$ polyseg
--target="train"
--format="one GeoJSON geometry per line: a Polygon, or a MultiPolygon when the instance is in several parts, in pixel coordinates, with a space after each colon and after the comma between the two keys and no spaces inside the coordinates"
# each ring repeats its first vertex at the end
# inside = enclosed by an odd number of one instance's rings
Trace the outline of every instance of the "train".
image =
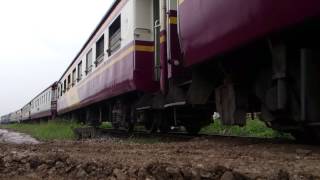
{"type": "Polygon", "coordinates": [[[20,123],[25,122],[37,122],[41,120],[47,120],[56,118],[57,114],[57,93],[56,86],[57,88],[56,82],[55,82],[43,91],[40,93],[24,106],[20,109],[15,112],[2,116],[1,119],[0,124],[20,123]]]}
{"type": "Polygon", "coordinates": [[[96,126],[108,120],[115,129],[123,128],[132,131],[137,124],[143,124],[148,131],[167,133],[175,127],[183,126],[189,134],[196,134],[205,126],[211,124],[213,112],[219,112],[222,124],[245,126],[248,113],[260,112],[261,118],[270,128],[293,134],[298,139],[320,139],[320,95],[319,76],[320,70],[319,52],[320,0],[314,0],[249,0],[245,2],[238,0],[231,1],[219,0],[212,1],[186,0],[116,0],[99,23],[60,78],[51,86],[20,110],[20,114],[14,113],[9,117],[20,117],[19,122],[44,118],[60,117],[68,119],[75,119],[96,126]],[[43,95],[49,92],[48,100],[43,95]]]}

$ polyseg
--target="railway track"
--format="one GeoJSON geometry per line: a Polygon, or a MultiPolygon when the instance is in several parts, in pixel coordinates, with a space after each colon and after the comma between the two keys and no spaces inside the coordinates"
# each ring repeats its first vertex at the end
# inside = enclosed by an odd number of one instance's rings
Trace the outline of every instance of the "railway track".
{"type": "Polygon", "coordinates": [[[176,141],[205,140],[211,141],[218,140],[236,140],[246,142],[250,142],[250,144],[270,143],[275,144],[280,144],[284,143],[287,144],[297,144],[297,142],[293,140],[289,139],[279,138],[262,138],[258,137],[240,136],[229,135],[213,134],[205,134],[191,135],[187,133],[181,131],[179,132],[172,132],[164,134],[160,133],[151,133],[142,130],[129,133],[125,130],[105,129],[98,129],[99,133],[99,137],[103,138],[110,137],[124,139],[156,139],[162,142],[176,142],[176,141]]]}

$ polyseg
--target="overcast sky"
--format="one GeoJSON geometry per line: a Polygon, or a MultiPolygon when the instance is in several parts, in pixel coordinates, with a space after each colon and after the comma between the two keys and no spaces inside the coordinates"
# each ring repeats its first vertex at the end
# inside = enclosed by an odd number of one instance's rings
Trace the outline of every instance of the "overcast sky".
{"type": "Polygon", "coordinates": [[[103,16],[107,11],[114,0],[0,0],[0,84],[0,116],[17,110],[29,102],[35,96],[55,81],[59,79],[62,74],[81,48],[103,16]]]}

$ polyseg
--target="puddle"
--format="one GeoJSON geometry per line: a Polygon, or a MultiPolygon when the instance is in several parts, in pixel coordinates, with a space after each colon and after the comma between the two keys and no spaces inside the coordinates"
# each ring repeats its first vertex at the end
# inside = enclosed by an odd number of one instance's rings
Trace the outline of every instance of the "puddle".
{"type": "Polygon", "coordinates": [[[22,133],[12,132],[7,130],[1,129],[0,130],[0,142],[10,143],[17,144],[39,144],[40,142],[33,138],[29,135],[27,135],[22,133]]]}

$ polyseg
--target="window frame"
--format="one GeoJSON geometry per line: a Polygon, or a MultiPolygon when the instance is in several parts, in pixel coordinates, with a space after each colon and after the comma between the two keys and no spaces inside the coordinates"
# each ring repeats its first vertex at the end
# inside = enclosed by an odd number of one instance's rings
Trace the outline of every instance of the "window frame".
{"type": "Polygon", "coordinates": [[[71,85],[72,87],[76,85],[76,81],[77,77],[76,79],[76,73],[77,69],[75,67],[72,72],[71,82],[72,80],[71,85]]]}
{"type": "Polygon", "coordinates": [[[122,30],[121,25],[121,15],[120,13],[110,25],[108,28],[108,50],[107,50],[109,58],[111,56],[121,49],[121,44],[122,46],[121,40],[122,42],[121,34],[122,30]],[[111,44],[114,39],[114,38],[111,37],[117,37],[119,34],[119,38],[118,39],[113,45],[111,44]],[[117,24],[118,22],[119,28],[117,29],[113,29],[117,24]],[[120,45],[116,46],[118,42],[120,43],[118,44],[120,45]],[[114,48],[113,50],[111,49],[114,48]]]}
{"type": "Polygon", "coordinates": [[[92,62],[93,58],[93,53],[92,48],[87,52],[86,57],[86,71],[85,71],[87,75],[92,72],[93,66],[92,62]],[[91,57],[90,62],[90,66],[89,63],[89,57],[91,57]]]}
{"type": "Polygon", "coordinates": [[[105,42],[104,33],[98,40],[96,43],[96,58],[95,63],[96,67],[103,61],[105,53],[104,51],[105,47],[105,42]],[[101,46],[103,47],[100,47],[101,46]]]}
{"type": "Polygon", "coordinates": [[[82,65],[83,67],[82,62],[81,60],[78,64],[77,68],[78,68],[77,76],[77,80],[78,82],[82,80],[82,65]]]}
{"type": "Polygon", "coordinates": [[[64,81],[64,85],[63,92],[64,94],[66,92],[67,82],[66,78],[64,81]]]}
{"type": "Polygon", "coordinates": [[[71,87],[71,75],[70,73],[67,77],[67,92],[71,87]]]}

